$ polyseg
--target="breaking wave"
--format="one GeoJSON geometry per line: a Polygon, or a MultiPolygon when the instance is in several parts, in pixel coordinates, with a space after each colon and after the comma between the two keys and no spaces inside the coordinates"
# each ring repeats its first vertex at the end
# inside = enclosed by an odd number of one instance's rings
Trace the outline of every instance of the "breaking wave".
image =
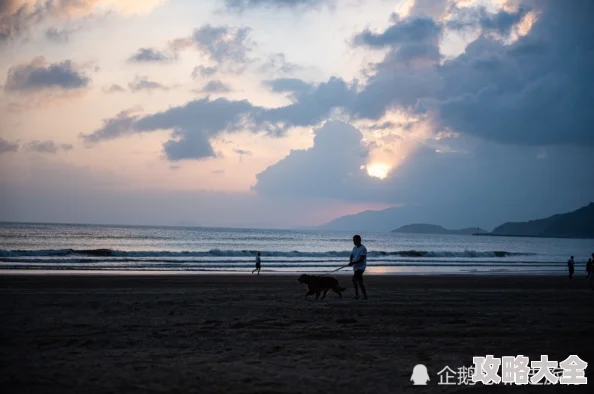
{"type": "MultiPolygon", "coordinates": [[[[141,258],[192,257],[214,257],[218,258],[225,257],[253,257],[257,254],[258,250],[228,250],[212,249],[208,251],[124,251],[108,249],[93,249],[85,250],[63,249],[51,249],[49,250],[0,250],[0,259],[5,258],[25,257],[72,256],[116,257],[141,258]]],[[[428,251],[405,250],[401,251],[371,251],[367,253],[369,258],[392,256],[397,257],[414,257],[437,258],[441,257],[454,258],[504,258],[510,256],[523,256],[534,255],[534,253],[515,253],[504,251],[480,251],[466,250],[457,252],[445,251],[428,251]]],[[[311,258],[325,258],[350,256],[351,250],[345,251],[309,252],[292,251],[288,252],[282,251],[262,251],[262,257],[311,258]]]]}

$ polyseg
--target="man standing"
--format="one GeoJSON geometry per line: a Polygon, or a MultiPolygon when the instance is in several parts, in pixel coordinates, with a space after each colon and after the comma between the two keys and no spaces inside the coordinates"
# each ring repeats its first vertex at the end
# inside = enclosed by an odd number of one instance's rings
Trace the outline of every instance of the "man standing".
{"type": "Polygon", "coordinates": [[[575,264],[574,260],[574,256],[570,256],[572,257],[568,260],[568,263],[569,279],[572,279],[572,277],[574,273],[574,268],[575,264]]]}
{"type": "Polygon", "coordinates": [[[359,285],[363,295],[363,299],[367,299],[366,289],[364,285],[362,276],[366,268],[366,264],[367,250],[365,246],[361,242],[361,237],[358,235],[354,235],[353,240],[354,245],[350,258],[350,262],[349,266],[353,266],[354,274],[352,280],[354,285],[355,291],[355,299],[359,299],[359,285]]]}

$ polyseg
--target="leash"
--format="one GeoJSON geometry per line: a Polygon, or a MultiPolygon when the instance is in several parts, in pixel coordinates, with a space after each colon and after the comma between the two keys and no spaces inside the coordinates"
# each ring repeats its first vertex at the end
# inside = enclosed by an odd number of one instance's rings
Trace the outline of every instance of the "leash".
{"type": "Polygon", "coordinates": [[[349,264],[345,265],[334,270],[326,272],[326,273],[319,275],[320,276],[328,275],[329,274],[340,270],[349,266],[349,264]]]}

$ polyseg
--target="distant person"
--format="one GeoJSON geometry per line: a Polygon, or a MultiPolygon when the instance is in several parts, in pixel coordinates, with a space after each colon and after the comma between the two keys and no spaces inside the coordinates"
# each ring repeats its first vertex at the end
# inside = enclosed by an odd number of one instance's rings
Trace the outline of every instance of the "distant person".
{"type": "Polygon", "coordinates": [[[366,264],[367,250],[365,246],[361,244],[361,239],[360,235],[355,235],[353,238],[354,247],[350,256],[350,261],[349,266],[353,266],[354,274],[352,280],[354,285],[355,291],[355,299],[359,299],[359,288],[360,286],[363,295],[363,299],[367,299],[366,289],[363,282],[363,274],[366,268],[366,264]]]}
{"type": "Polygon", "coordinates": [[[569,278],[571,280],[574,273],[574,268],[575,264],[574,260],[574,256],[571,256],[567,263],[568,264],[569,278]]]}
{"type": "Polygon", "coordinates": [[[593,252],[592,257],[589,258],[586,265],[586,277],[589,278],[592,274],[592,266],[594,259],[594,254],[593,252]]]}
{"type": "Polygon", "coordinates": [[[252,274],[257,271],[259,276],[260,272],[261,266],[261,252],[258,252],[256,258],[256,267],[252,272],[252,274]]]}

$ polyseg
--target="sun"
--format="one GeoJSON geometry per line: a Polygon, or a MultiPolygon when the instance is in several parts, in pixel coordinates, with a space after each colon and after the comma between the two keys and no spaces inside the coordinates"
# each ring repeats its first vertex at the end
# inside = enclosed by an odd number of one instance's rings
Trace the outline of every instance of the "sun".
{"type": "Polygon", "coordinates": [[[389,165],[380,163],[374,163],[376,164],[371,164],[366,166],[367,172],[369,176],[374,177],[381,179],[385,179],[388,175],[391,168],[389,165]]]}

